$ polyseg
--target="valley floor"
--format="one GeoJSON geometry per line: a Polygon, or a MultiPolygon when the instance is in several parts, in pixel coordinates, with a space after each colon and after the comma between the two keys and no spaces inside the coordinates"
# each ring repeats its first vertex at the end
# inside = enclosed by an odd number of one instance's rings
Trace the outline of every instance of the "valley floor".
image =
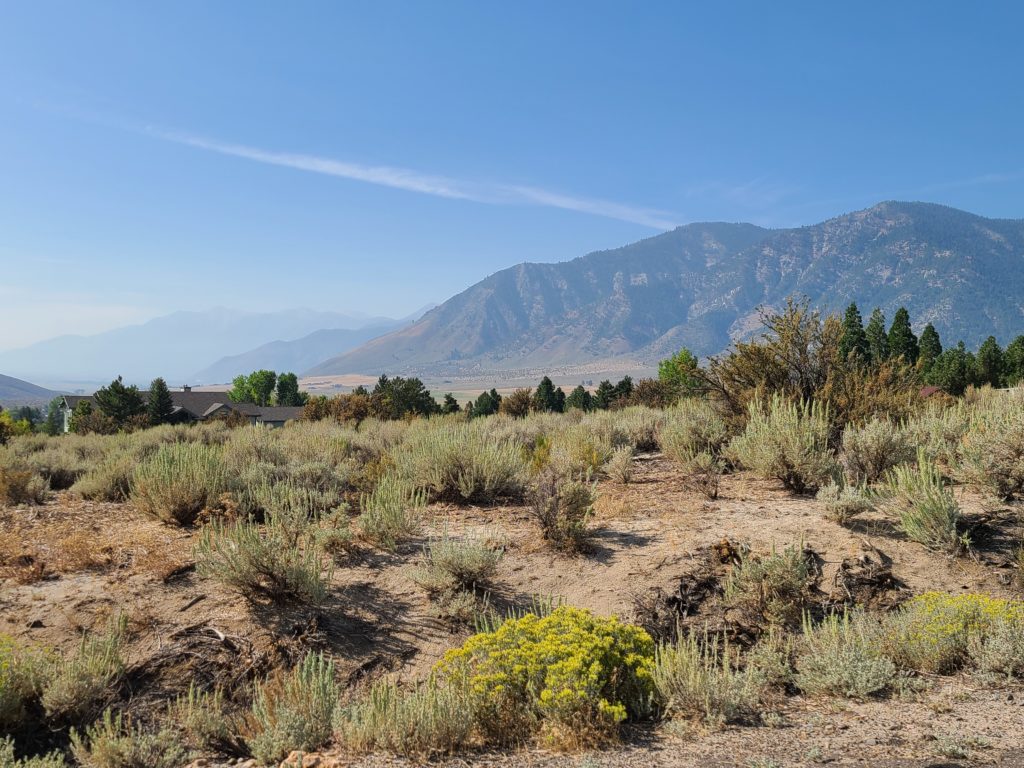
{"type": "MultiPolygon", "coordinates": [[[[171,528],[138,514],[130,505],[83,502],[63,493],[41,507],[0,508],[0,635],[72,653],[84,628],[100,627],[118,609],[130,615],[127,685],[131,714],[141,721],[158,717],[188,679],[225,682],[250,680],[317,648],[330,653],[350,697],[382,675],[409,682],[424,676],[445,651],[460,642],[469,632],[438,617],[433,604],[407,575],[429,533],[477,534],[505,547],[491,599],[495,607],[528,606],[534,595],[552,595],[599,613],[635,617],[655,594],[672,594],[700,562],[699,554],[727,540],[763,551],[802,543],[815,553],[822,571],[816,585],[824,600],[841,589],[840,570],[866,556],[890,563],[893,581],[868,597],[883,606],[928,590],[1020,598],[1011,567],[1013,544],[1021,538],[1020,509],[988,504],[969,492],[960,499],[973,527],[974,554],[956,559],[934,554],[898,535],[879,514],[870,514],[849,528],[827,521],[814,498],[793,496],[775,484],[744,473],[725,477],[719,498],[710,502],[687,488],[670,462],[656,454],[638,457],[635,481],[625,486],[601,481],[592,552],[574,558],[545,549],[524,506],[464,507],[433,505],[428,531],[393,554],[366,550],[337,565],[329,601],[318,609],[250,604],[216,583],[196,575],[190,556],[196,532],[171,528]]],[[[437,763],[446,766],[735,766],[1024,764],[1024,688],[960,676],[924,678],[919,690],[868,702],[781,696],[768,725],[704,730],[698,727],[645,727],[628,730],[624,744],[597,753],[555,754],[534,750],[464,755],[437,763]]],[[[328,752],[305,765],[391,766],[407,762],[382,755],[357,758],[328,752]]],[[[200,765],[229,764],[205,759],[200,765]]]]}

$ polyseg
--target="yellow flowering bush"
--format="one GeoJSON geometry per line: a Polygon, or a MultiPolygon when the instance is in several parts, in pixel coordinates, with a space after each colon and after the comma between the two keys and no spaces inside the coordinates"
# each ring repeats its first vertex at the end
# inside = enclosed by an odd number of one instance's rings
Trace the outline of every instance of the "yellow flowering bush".
{"type": "Polygon", "coordinates": [[[955,671],[967,661],[971,646],[984,641],[997,628],[1024,633],[1024,602],[977,594],[955,595],[929,591],[909,601],[902,610],[890,617],[883,642],[886,654],[901,666],[912,669],[943,674],[955,671]]]}
{"type": "Polygon", "coordinates": [[[464,681],[474,701],[478,724],[486,740],[507,741],[538,729],[547,740],[558,745],[577,745],[609,738],[624,719],[645,715],[653,692],[654,642],[643,628],[620,622],[617,617],[597,617],[585,610],[562,606],[543,618],[530,614],[503,622],[496,630],[471,636],[462,647],[448,651],[436,670],[448,679],[464,681]]]}

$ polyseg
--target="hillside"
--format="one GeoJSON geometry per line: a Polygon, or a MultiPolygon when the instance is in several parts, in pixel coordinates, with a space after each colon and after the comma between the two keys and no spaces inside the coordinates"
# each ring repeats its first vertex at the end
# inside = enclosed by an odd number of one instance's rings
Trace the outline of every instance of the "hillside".
{"type": "Polygon", "coordinates": [[[936,204],[885,202],[870,208],[797,229],[770,230],[747,224],[707,223],[688,225],[633,244],[555,264],[525,263],[500,271],[451,298],[411,326],[379,338],[311,369],[311,376],[350,373],[451,372],[578,364],[625,356],[645,365],[684,344],[701,355],[714,354],[758,328],[758,306],[778,306],[790,295],[803,294],[822,309],[837,310],[855,300],[866,313],[879,305],[890,319],[899,305],[907,306],[917,329],[932,321],[946,342],[962,339],[973,346],[992,333],[1004,342],[1024,329],[1024,220],[992,220],[936,204]]]}
{"type": "Polygon", "coordinates": [[[26,405],[36,406],[46,404],[59,393],[13,377],[0,374],[0,406],[7,407],[26,405]]]}

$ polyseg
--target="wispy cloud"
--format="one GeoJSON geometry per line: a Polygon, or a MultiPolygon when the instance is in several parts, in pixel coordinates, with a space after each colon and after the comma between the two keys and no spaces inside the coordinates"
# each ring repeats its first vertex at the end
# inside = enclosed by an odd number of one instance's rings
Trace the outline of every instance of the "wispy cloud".
{"type": "Polygon", "coordinates": [[[585,213],[628,222],[663,230],[673,229],[679,223],[672,213],[605,200],[581,197],[530,186],[489,182],[477,182],[423,173],[410,169],[391,166],[366,165],[306,154],[270,151],[249,146],[219,141],[191,134],[150,129],[149,134],[164,140],[200,149],[268,164],[446,198],[499,205],[536,205],[585,213]]]}

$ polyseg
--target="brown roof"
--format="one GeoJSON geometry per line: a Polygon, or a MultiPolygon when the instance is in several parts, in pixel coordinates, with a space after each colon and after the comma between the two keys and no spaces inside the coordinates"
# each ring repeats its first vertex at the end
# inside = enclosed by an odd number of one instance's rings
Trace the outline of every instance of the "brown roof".
{"type": "MultiPolygon", "coordinates": [[[[224,407],[251,417],[259,416],[264,409],[253,403],[232,402],[225,391],[170,391],[175,413],[186,412],[196,419],[203,419],[209,414],[224,407]]],[[[84,396],[66,395],[64,399],[66,406],[72,410],[83,400],[95,404],[94,396],[84,396]]],[[[139,391],[145,401],[148,397],[148,391],[139,391]]]]}

